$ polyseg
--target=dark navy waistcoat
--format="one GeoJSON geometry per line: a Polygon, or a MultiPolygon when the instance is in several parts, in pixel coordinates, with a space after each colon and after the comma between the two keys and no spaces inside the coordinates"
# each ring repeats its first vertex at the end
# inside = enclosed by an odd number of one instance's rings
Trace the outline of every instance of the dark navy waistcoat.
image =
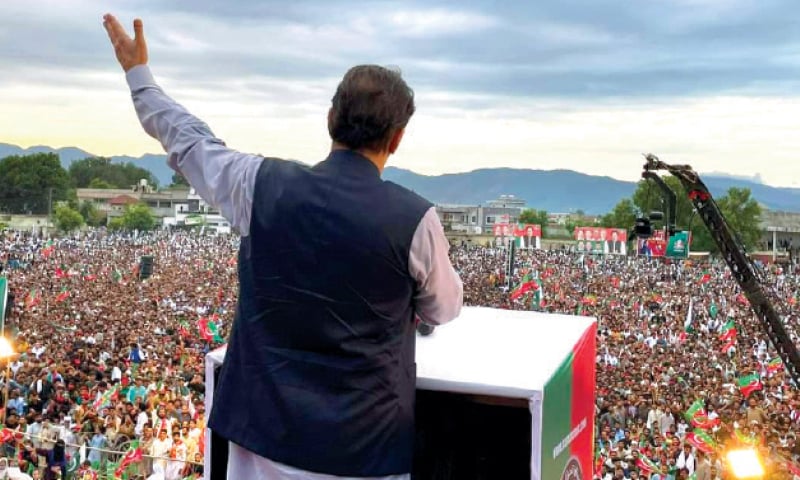
{"type": "Polygon", "coordinates": [[[249,237],[243,237],[239,255],[240,294],[235,321],[214,397],[209,427],[223,437],[259,455],[303,470],[334,475],[364,477],[407,473],[411,472],[414,433],[415,341],[412,300],[417,285],[408,272],[409,250],[415,231],[431,203],[394,183],[382,181],[376,166],[355,152],[339,150],[314,167],[265,158],[257,175],[249,237]]]}

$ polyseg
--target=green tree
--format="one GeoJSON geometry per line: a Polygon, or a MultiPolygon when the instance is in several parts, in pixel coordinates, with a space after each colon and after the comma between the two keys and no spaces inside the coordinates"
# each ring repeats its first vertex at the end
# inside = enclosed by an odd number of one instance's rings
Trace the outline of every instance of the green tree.
{"type": "Polygon", "coordinates": [[[189,184],[187,180],[180,174],[176,173],[172,175],[170,188],[189,188],[189,184]]]}
{"type": "Polygon", "coordinates": [[[565,223],[565,229],[572,239],[576,227],[589,226],[594,226],[598,223],[594,220],[583,216],[579,216],[576,218],[572,218],[568,219],[565,223]]]}
{"type": "Polygon", "coordinates": [[[98,178],[93,178],[89,183],[86,188],[99,189],[113,189],[116,187],[105,180],[98,178]]]}
{"type": "Polygon", "coordinates": [[[637,214],[636,207],[631,199],[622,199],[609,213],[600,218],[600,222],[601,226],[611,228],[619,228],[630,229],[634,224],[637,214]]]}
{"type": "Polygon", "coordinates": [[[52,191],[52,203],[68,199],[69,176],[62,167],[58,155],[51,153],[36,153],[31,155],[21,156],[10,156],[0,160],[0,209],[11,213],[24,214],[29,212],[35,214],[43,214],[49,212],[52,191]]]}
{"type": "Polygon", "coordinates": [[[87,224],[95,227],[104,225],[107,219],[105,214],[97,209],[93,203],[88,201],[83,201],[78,210],[86,223],[87,224]]]}
{"type": "Polygon", "coordinates": [[[155,229],[156,224],[156,219],[152,214],[149,207],[145,204],[141,203],[126,206],[123,215],[114,219],[108,223],[111,229],[135,230],[144,231],[155,229]]]}
{"type": "Polygon", "coordinates": [[[84,225],[84,220],[79,212],[71,208],[65,204],[57,206],[54,212],[54,221],[58,229],[64,232],[69,232],[79,228],[84,225]]]}
{"type": "MultiPolygon", "coordinates": [[[[658,211],[663,212],[666,220],[667,216],[667,203],[663,198],[662,193],[658,186],[652,181],[641,180],[638,184],[632,198],[633,203],[639,211],[639,215],[647,215],[653,211],[658,211]]],[[[677,178],[670,175],[662,177],[667,185],[676,195],[676,226],[679,230],[688,228],[693,216],[694,208],[683,186],[677,178]]]]}
{"type": "Polygon", "coordinates": [[[536,224],[541,226],[542,232],[542,236],[545,236],[547,228],[549,222],[548,218],[548,214],[545,210],[527,209],[522,211],[518,219],[518,223],[529,224],[536,224]]]}
{"type": "Polygon", "coordinates": [[[117,188],[126,189],[138,183],[140,179],[146,179],[150,185],[157,187],[158,183],[154,175],[148,170],[137,166],[130,162],[122,164],[113,162],[110,158],[102,157],[92,157],[73,162],[69,166],[69,175],[75,187],[80,188],[117,188]],[[97,187],[91,187],[92,181],[96,185],[102,185],[97,187]]]}
{"type": "Polygon", "coordinates": [[[756,247],[761,237],[761,229],[760,225],[762,209],[758,202],[752,197],[750,189],[744,188],[731,187],[723,198],[718,203],[721,209],[728,220],[729,225],[738,236],[741,242],[749,249],[756,247]]]}
{"type": "Polygon", "coordinates": [[[108,220],[107,227],[109,230],[114,231],[124,230],[124,223],[122,217],[115,217],[108,220]]]}
{"type": "MultiPolygon", "coordinates": [[[[753,200],[750,189],[731,187],[725,195],[715,199],[719,208],[732,230],[746,248],[751,249],[756,246],[761,236],[760,227],[761,208],[754,198],[753,200]]],[[[672,176],[664,176],[665,182],[677,195],[676,226],[678,230],[690,230],[692,234],[692,250],[716,253],[718,249],[707,227],[699,216],[695,214],[694,207],[688,197],[687,193],[678,179],[672,176]]],[[[633,203],[638,209],[640,213],[646,214],[655,210],[661,211],[667,214],[665,205],[662,201],[661,193],[657,186],[643,180],[639,184],[632,198],[633,203]]]]}

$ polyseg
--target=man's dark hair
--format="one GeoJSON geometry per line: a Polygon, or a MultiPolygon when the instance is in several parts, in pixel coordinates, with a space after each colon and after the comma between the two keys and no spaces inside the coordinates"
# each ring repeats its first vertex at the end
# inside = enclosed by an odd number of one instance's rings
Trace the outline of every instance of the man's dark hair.
{"type": "Polygon", "coordinates": [[[382,151],[387,148],[393,134],[399,129],[405,128],[415,109],[413,92],[402,78],[400,73],[377,65],[362,65],[351,68],[342,79],[332,100],[332,106],[327,127],[332,139],[352,150],[368,149],[374,151],[382,151]]]}

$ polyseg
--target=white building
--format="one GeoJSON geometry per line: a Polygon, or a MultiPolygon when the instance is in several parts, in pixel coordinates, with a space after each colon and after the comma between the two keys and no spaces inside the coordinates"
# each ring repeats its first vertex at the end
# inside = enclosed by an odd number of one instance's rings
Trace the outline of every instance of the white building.
{"type": "Polygon", "coordinates": [[[187,194],[186,203],[177,203],[173,205],[173,210],[172,215],[163,217],[163,226],[173,228],[191,228],[204,227],[209,230],[222,234],[228,234],[232,232],[231,224],[215,209],[201,198],[192,187],[187,194]]]}

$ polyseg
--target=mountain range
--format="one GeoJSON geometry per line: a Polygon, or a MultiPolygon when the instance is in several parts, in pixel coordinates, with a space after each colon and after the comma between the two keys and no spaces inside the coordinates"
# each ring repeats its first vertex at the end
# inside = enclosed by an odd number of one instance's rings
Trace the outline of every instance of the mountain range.
{"type": "MultiPolygon", "coordinates": [[[[500,168],[477,169],[469,172],[429,176],[396,167],[387,167],[382,175],[384,179],[393,181],[410,189],[436,203],[478,205],[503,195],[513,195],[526,201],[528,206],[550,212],[571,212],[582,210],[588,214],[601,214],[609,211],[620,199],[631,196],[636,187],[636,183],[614,179],[610,177],[590,175],[570,170],[543,170],[500,168]]],[[[731,187],[745,187],[750,189],[754,197],[766,208],[779,211],[800,212],[800,189],[775,187],[763,184],[758,177],[748,178],[718,173],[702,175],[702,179],[715,196],[721,196],[731,187]]],[[[44,146],[37,146],[24,149],[14,145],[0,143],[0,158],[12,155],[22,155],[42,152],[59,154],[63,167],[68,168],[70,163],[94,155],[78,148],[70,147],[55,149],[44,146]]],[[[166,164],[166,155],[147,154],[140,157],[120,156],[111,157],[114,162],[131,162],[152,172],[162,185],[169,185],[173,171],[166,164]]]]}

